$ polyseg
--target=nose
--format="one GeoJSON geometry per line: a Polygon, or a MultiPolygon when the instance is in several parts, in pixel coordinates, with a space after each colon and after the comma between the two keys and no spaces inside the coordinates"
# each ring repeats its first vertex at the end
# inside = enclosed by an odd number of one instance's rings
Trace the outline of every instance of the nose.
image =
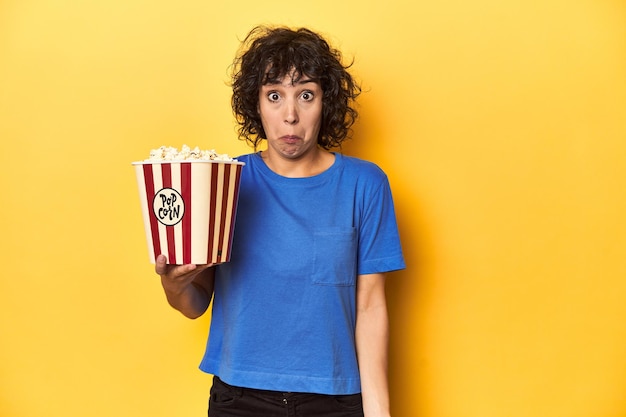
{"type": "Polygon", "coordinates": [[[285,107],[284,122],[291,125],[297,123],[299,119],[298,116],[297,106],[295,102],[291,101],[287,101],[285,104],[285,107]]]}

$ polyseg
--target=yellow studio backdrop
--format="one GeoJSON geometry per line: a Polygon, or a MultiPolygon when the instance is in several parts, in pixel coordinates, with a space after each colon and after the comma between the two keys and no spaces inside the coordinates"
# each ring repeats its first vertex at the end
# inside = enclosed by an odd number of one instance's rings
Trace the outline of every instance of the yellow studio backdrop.
{"type": "Polygon", "coordinates": [[[620,0],[546,0],[541,2],[461,1],[319,1],[312,4],[143,0],[5,0],[0,3],[0,160],[2,211],[0,306],[0,415],[9,417],[60,416],[204,416],[211,377],[198,371],[210,317],[189,321],[168,306],[148,258],[132,163],[160,145],[198,145],[234,155],[248,151],[236,138],[229,100],[228,69],[240,39],[257,23],[305,25],[324,33],[355,63],[353,69],[366,90],[360,101],[361,118],[344,152],[377,162],[388,173],[394,192],[408,270],[389,275],[388,295],[392,325],[390,376],[394,416],[434,417],[621,417],[626,415],[626,87],[626,4],[620,0]]]}

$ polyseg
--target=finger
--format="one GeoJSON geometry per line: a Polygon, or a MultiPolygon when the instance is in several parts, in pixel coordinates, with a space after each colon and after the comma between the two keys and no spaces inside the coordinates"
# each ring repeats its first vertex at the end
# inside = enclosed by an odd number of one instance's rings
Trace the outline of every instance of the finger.
{"type": "Polygon", "coordinates": [[[186,264],[182,265],[177,265],[172,271],[172,275],[177,276],[183,276],[188,274],[195,270],[197,268],[195,264],[186,264]]]}
{"type": "Polygon", "coordinates": [[[196,266],[196,270],[199,272],[200,272],[212,267],[213,266],[215,266],[215,264],[198,264],[194,266],[196,266]]]}
{"type": "Polygon", "coordinates": [[[165,255],[161,254],[157,256],[155,263],[155,272],[159,275],[163,275],[167,273],[167,258],[165,255]]]}
{"type": "Polygon", "coordinates": [[[196,265],[192,264],[178,265],[171,265],[167,264],[167,260],[166,256],[161,254],[156,258],[155,265],[155,272],[162,276],[167,275],[171,275],[175,277],[184,275],[196,269],[196,265]]]}

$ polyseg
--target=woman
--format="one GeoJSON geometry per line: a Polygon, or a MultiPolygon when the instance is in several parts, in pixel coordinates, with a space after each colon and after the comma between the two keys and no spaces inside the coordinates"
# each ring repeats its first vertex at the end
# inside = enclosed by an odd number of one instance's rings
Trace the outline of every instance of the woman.
{"type": "Polygon", "coordinates": [[[209,417],[244,416],[295,416],[378,417],[390,415],[386,369],[388,329],[384,287],[386,273],[404,267],[389,184],[384,173],[375,164],[329,151],[345,141],[358,114],[351,105],[361,90],[342,63],[341,54],[316,33],[306,29],[256,27],[248,34],[234,63],[232,106],[240,126],[239,135],[257,148],[264,140],[267,149],[237,158],[246,163],[242,174],[231,262],[218,265],[167,265],[164,255],[158,256],[156,267],[170,305],[192,319],[204,314],[213,299],[211,326],[206,352],[199,368],[215,376],[209,404],[209,417]]]}

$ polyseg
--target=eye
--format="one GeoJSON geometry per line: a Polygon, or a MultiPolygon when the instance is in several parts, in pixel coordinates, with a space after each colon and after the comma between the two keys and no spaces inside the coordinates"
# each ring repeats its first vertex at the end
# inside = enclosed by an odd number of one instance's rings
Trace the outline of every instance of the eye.
{"type": "Polygon", "coordinates": [[[312,91],[306,90],[301,93],[301,98],[305,101],[312,101],[314,97],[314,95],[312,91]]]}
{"type": "Polygon", "coordinates": [[[279,100],[280,99],[280,95],[276,92],[274,91],[267,93],[267,97],[270,102],[275,102],[279,100]]]}

